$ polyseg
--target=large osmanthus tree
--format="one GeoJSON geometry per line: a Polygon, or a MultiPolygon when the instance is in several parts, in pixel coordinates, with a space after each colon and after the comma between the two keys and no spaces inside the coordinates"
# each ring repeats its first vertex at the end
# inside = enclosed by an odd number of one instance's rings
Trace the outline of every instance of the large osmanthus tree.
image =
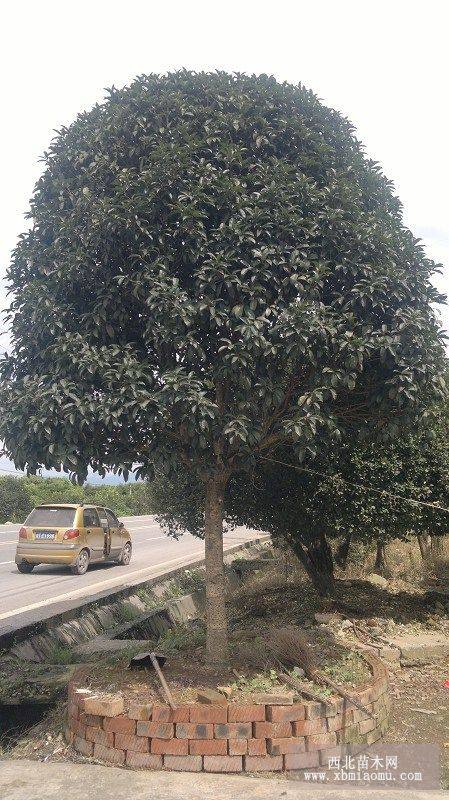
{"type": "Polygon", "coordinates": [[[222,503],[229,477],[287,442],[295,442],[300,457],[345,427],[385,426],[416,412],[425,395],[435,392],[440,372],[441,343],[431,303],[438,299],[429,279],[433,266],[402,222],[400,204],[378,166],[366,158],[350,123],[301,86],[279,84],[272,77],[180,72],[163,76],[142,76],[123,90],[111,89],[106,100],[59,132],[45,157],[45,169],[31,200],[31,229],[20,238],[10,266],[12,349],[2,363],[0,433],[17,467],[61,466],[83,479],[89,464],[100,471],[111,468],[127,473],[138,464],[143,477],[155,467],[167,471],[181,460],[186,470],[199,476],[204,488],[207,579],[208,652],[211,660],[226,660],[227,642],[222,555],[222,503]]]}

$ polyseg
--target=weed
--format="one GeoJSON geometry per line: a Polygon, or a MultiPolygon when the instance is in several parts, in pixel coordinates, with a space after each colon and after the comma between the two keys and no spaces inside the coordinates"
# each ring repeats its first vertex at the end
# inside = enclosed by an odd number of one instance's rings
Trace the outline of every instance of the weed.
{"type": "Polygon", "coordinates": [[[234,691],[238,691],[243,693],[264,692],[268,692],[275,688],[285,690],[286,686],[280,683],[277,671],[273,669],[266,670],[268,671],[258,673],[251,677],[243,675],[239,676],[235,682],[230,686],[234,691]]]}
{"type": "Polygon", "coordinates": [[[198,622],[194,625],[185,626],[180,624],[168,630],[160,637],[157,647],[166,654],[173,653],[201,646],[205,644],[205,628],[202,623],[198,622]]]}
{"type": "Polygon", "coordinates": [[[124,603],[117,606],[115,613],[121,623],[132,622],[138,617],[140,612],[133,606],[129,603],[124,603]]]}
{"type": "Polygon", "coordinates": [[[55,643],[48,654],[46,659],[48,663],[53,664],[67,665],[75,662],[75,658],[72,649],[68,646],[55,643]]]}
{"type": "Polygon", "coordinates": [[[349,651],[342,655],[339,660],[331,664],[325,663],[322,670],[331,678],[340,684],[352,684],[356,685],[365,682],[369,676],[365,662],[361,658],[356,652],[349,651]]]}
{"type": "Polygon", "coordinates": [[[198,591],[204,588],[204,583],[205,579],[204,570],[197,569],[195,570],[185,570],[182,574],[172,581],[168,588],[164,591],[163,600],[166,601],[198,591]]]}

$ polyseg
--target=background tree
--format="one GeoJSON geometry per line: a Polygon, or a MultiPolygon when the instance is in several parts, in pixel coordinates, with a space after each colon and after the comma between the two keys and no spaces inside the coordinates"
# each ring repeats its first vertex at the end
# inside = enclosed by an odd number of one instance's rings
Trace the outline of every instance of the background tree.
{"type": "Polygon", "coordinates": [[[10,521],[15,522],[24,520],[31,510],[33,506],[30,501],[30,497],[25,488],[21,479],[11,476],[0,476],[0,524],[10,521]]]}
{"type": "MultiPolygon", "coordinates": [[[[426,547],[425,555],[429,553],[431,539],[438,541],[449,529],[449,513],[438,509],[449,509],[449,447],[445,421],[441,411],[430,415],[417,431],[405,431],[394,441],[341,442],[308,463],[299,463],[291,449],[277,453],[275,459],[259,462],[252,471],[232,476],[224,500],[224,516],[227,526],[244,525],[270,533],[276,543],[291,549],[301,562],[317,591],[322,595],[332,594],[334,589],[334,561],[330,540],[339,540],[343,547],[336,549],[336,561],[344,567],[351,542],[361,541],[374,545],[376,556],[373,570],[388,577],[389,571],[385,546],[394,539],[408,539],[415,534],[426,547]]],[[[171,479],[159,475],[152,483],[153,507],[170,534],[177,537],[186,531],[204,537],[204,500],[202,483],[181,468],[171,479]]]]}
{"type": "Polygon", "coordinates": [[[106,101],[61,130],[51,145],[31,203],[31,229],[20,238],[9,272],[10,287],[15,293],[10,313],[13,346],[2,365],[0,434],[16,465],[33,469],[60,465],[85,480],[88,464],[101,471],[110,466],[126,475],[139,463],[139,475],[150,476],[154,467],[166,473],[179,462],[202,482],[204,493],[208,649],[210,660],[226,660],[227,640],[222,541],[223,498],[230,477],[280,446],[294,441],[300,457],[316,452],[316,444],[350,426],[355,433],[378,424],[388,429],[418,411],[420,404],[438,389],[442,348],[432,304],[439,297],[429,281],[433,266],[402,222],[400,204],[376,163],[366,159],[350,123],[303,87],[278,83],[272,77],[180,72],[164,76],[142,76],[124,90],[111,89],[106,101]]]}

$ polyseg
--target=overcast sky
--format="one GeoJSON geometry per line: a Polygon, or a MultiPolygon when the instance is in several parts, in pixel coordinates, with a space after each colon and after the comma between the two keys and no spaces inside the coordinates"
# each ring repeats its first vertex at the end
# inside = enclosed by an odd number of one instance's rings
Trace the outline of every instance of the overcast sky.
{"type": "MultiPolygon", "coordinates": [[[[167,0],[162,3],[138,0],[76,0],[6,1],[2,7],[4,37],[1,50],[3,85],[1,148],[0,268],[3,273],[19,233],[24,229],[23,215],[42,166],[39,161],[56,128],[69,124],[80,110],[85,110],[104,97],[104,87],[125,85],[138,74],[182,68],[270,73],[278,79],[307,85],[327,104],[351,118],[369,155],[380,162],[387,176],[393,180],[404,206],[405,222],[424,241],[428,255],[447,266],[437,285],[449,291],[449,235],[448,214],[449,160],[447,154],[449,126],[448,95],[448,4],[443,0],[430,0],[418,3],[413,0],[344,0],[282,1],[245,0],[221,2],[193,0],[167,0]]],[[[0,346],[7,346],[7,335],[1,327],[0,346]]],[[[443,322],[449,330],[449,310],[443,309],[443,322]]],[[[0,303],[5,305],[5,292],[3,288],[0,303]]]]}

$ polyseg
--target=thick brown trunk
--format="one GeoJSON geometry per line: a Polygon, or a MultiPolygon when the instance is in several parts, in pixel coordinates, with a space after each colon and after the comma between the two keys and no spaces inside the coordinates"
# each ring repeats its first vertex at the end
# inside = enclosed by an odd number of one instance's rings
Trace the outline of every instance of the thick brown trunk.
{"type": "Polygon", "coordinates": [[[227,665],[229,657],[227,617],[225,595],[225,578],[223,556],[223,506],[224,494],[227,481],[226,477],[222,475],[215,475],[206,483],[205,518],[205,555],[206,589],[206,617],[207,631],[206,638],[207,658],[209,663],[215,666],[227,665]]]}
{"type": "Polygon", "coordinates": [[[418,542],[422,559],[424,560],[428,557],[430,549],[430,542],[428,534],[418,534],[417,537],[418,542]]]}
{"type": "Polygon", "coordinates": [[[386,555],[385,543],[380,540],[377,540],[376,547],[376,558],[374,567],[373,571],[378,574],[384,577],[391,577],[391,572],[388,566],[386,555]]]}
{"type": "Polygon", "coordinates": [[[303,544],[294,540],[290,542],[293,550],[301,562],[311,581],[318,594],[324,597],[333,595],[335,590],[334,572],[332,552],[324,534],[320,534],[307,544],[303,544]]]}
{"type": "Polygon", "coordinates": [[[335,556],[335,560],[338,566],[344,570],[346,569],[352,536],[352,534],[348,534],[339,544],[337,548],[335,556]]]}

